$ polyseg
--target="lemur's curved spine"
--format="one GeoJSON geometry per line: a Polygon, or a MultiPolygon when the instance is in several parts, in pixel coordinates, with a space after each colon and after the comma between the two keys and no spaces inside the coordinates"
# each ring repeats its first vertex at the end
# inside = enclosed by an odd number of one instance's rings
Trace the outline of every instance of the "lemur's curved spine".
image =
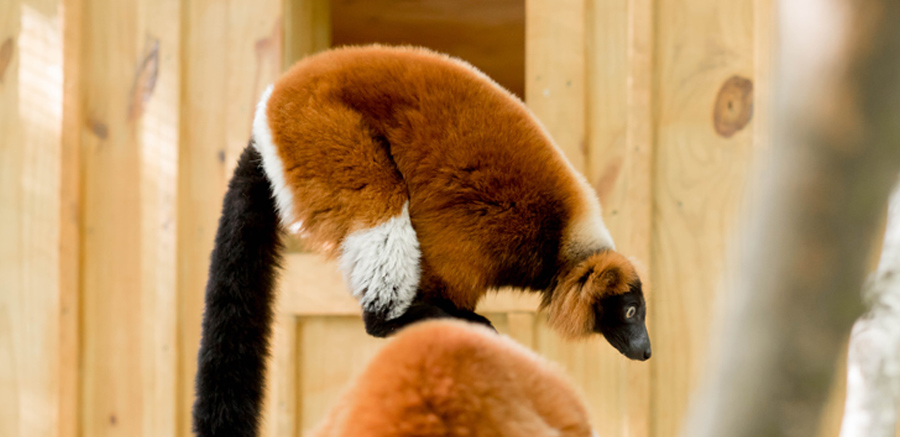
{"type": "Polygon", "coordinates": [[[193,409],[193,431],[200,437],[225,436],[256,436],[264,390],[265,363],[273,315],[274,288],[282,249],[281,232],[269,182],[261,168],[261,156],[250,144],[242,154],[225,196],[210,265],[202,327],[203,335],[199,352],[196,385],[197,396],[193,409]]]}

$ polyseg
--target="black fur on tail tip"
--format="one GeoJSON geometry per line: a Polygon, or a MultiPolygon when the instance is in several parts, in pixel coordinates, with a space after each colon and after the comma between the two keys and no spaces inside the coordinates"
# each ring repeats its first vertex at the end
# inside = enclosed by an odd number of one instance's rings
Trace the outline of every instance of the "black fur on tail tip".
{"type": "Polygon", "coordinates": [[[261,158],[251,142],[241,156],[225,196],[209,270],[196,381],[196,399],[193,409],[193,430],[200,437],[225,436],[257,436],[264,388],[264,374],[273,314],[273,295],[282,246],[279,223],[269,182],[261,168],[261,158]]]}

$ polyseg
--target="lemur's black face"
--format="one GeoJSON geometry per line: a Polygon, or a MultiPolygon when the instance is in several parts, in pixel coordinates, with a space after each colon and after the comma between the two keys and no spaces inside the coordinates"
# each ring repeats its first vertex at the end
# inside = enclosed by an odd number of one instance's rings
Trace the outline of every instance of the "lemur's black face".
{"type": "Polygon", "coordinates": [[[640,281],[636,281],[627,293],[603,297],[597,305],[595,331],[603,334],[610,344],[630,359],[643,361],[649,359],[651,355],[650,339],[645,324],[646,307],[640,281]]]}

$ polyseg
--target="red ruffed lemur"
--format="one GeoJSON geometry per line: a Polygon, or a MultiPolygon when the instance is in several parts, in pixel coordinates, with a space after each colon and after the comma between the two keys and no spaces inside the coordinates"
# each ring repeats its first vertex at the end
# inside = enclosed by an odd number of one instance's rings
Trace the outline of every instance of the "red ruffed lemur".
{"type": "Polygon", "coordinates": [[[348,387],[312,434],[316,437],[459,437],[484,436],[559,437],[590,437],[592,433],[586,407],[580,394],[554,365],[506,336],[498,335],[485,327],[470,323],[446,320],[424,322],[401,331],[382,348],[348,387]]]}
{"type": "Polygon", "coordinates": [[[480,298],[497,287],[512,286],[541,293],[549,325],[570,338],[599,333],[628,358],[642,360],[651,357],[641,282],[632,264],[617,252],[602,220],[599,201],[590,185],[569,163],[536,118],[521,101],[466,62],[423,49],[371,46],[334,49],[301,60],[264,92],[256,110],[250,143],[240,158],[226,194],[210,266],[197,377],[193,427],[199,436],[253,436],[257,430],[282,231],[299,234],[311,248],[338,259],[349,289],[360,302],[367,333],[382,337],[416,321],[433,318],[458,318],[489,325],[489,321],[473,312],[480,298]]]}

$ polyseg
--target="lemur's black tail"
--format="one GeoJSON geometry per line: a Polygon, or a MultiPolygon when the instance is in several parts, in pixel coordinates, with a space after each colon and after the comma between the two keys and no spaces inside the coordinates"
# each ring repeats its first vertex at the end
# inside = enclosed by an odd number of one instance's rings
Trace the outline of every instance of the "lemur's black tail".
{"type": "Polygon", "coordinates": [[[269,182],[261,167],[261,156],[251,145],[242,154],[226,193],[211,259],[206,294],[196,381],[196,399],[193,410],[193,430],[199,437],[226,436],[257,436],[264,387],[264,374],[273,314],[274,287],[282,249],[281,232],[269,182]]]}

